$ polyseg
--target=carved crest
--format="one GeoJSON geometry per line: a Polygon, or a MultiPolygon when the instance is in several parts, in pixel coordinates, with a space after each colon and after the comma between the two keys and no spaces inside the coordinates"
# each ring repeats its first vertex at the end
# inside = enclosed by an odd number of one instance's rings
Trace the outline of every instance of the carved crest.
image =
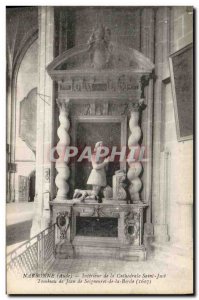
{"type": "Polygon", "coordinates": [[[140,214],[139,212],[135,212],[131,211],[126,216],[124,221],[125,223],[125,227],[124,231],[126,238],[130,244],[134,244],[137,242],[139,242],[140,230],[140,214]]]}
{"type": "Polygon", "coordinates": [[[70,213],[68,212],[60,212],[57,214],[56,223],[60,231],[60,238],[61,240],[66,239],[67,235],[67,231],[68,231],[70,225],[70,221],[69,219],[70,213]]]}
{"type": "Polygon", "coordinates": [[[89,49],[89,56],[90,62],[92,67],[98,70],[108,67],[111,59],[112,50],[111,39],[111,33],[110,29],[101,24],[97,26],[96,26],[93,31],[88,41],[89,49]]]}

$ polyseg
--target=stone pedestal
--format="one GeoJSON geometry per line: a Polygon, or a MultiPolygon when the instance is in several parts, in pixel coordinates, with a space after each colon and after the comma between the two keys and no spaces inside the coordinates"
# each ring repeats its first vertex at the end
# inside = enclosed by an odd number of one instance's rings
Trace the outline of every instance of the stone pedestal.
{"type": "MultiPolygon", "coordinates": [[[[57,249],[62,254],[65,247],[67,257],[68,241],[73,245],[76,256],[93,255],[106,256],[131,259],[145,259],[146,253],[143,243],[143,209],[150,205],[151,191],[151,160],[149,164],[144,197],[140,195],[142,187],[141,175],[143,170],[140,160],[140,147],[142,136],[140,110],[147,107],[149,113],[144,120],[150,128],[146,146],[152,145],[152,134],[151,115],[153,107],[152,101],[147,102],[144,93],[145,88],[149,83],[154,66],[148,58],[134,49],[121,47],[116,43],[112,43],[111,65],[107,64],[106,68],[99,69],[88,51],[88,44],[77,46],[63,53],[57,57],[48,65],[47,70],[51,77],[58,85],[58,104],[60,109],[58,135],[59,141],[56,147],[68,147],[70,142],[69,131],[69,119],[70,125],[71,146],[78,146],[77,140],[78,126],[81,122],[91,124],[101,123],[106,124],[117,123],[121,124],[120,131],[120,158],[124,154],[116,168],[123,171],[128,178],[130,183],[122,190],[122,186],[117,190],[117,194],[111,203],[76,203],[68,199],[69,182],[72,190],[85,188],[85,182],[78,182],[77,176],[83,176],[83,172],[78,172],[77,163],[69,166],[68,161],[56,162],[56,169],[58,173],[55,182],[58,189],[56,198],[51,203],[53,210],[53,222],[57,222],[57,214],[66,212],[68,225],[63,225],[59,228],[65,234],[67,230],[67,242],[61,241],[57,249]],[[118,218],[118,237],[95,236],[91,237],[79,236],[75,233],[77,215],[94,218],[118,218]],[[129,150],[136,151],[139,157],[126,161],[125,153],[129,154],[129,150]],[[70,102],[69,116],[66,106],[70,102]],[[129,133],[127,129],[127,118],[129,122],[129,133]],[[128,132],[128,149],[126,149],[128,132]],[[126,172],[128,162],[129,168],[126,172]],[[131,204],[121,203],[123,201],[131,204]],[[127,192],[129,186],[129,196],[127,192]]],[[[91,134],[88,144],[92,146],[96,141],[91,134]]],[[[150,91],[147,95],[151,101],[153,87],[150,83],[150,91]]],[[[111,148],[115,142],[112,136],[110,140],[111,148]]],[[[103,132],[99,130],[100,138],[103,141],[103,132]]],[[[151,221],[150,211],[146,220],[151,221]]],[[[58,148],[58,155],[61,156],[61,152],[58,148]]],[[[82,146],[85,141],[81,141],[82,146]]]]}
{"type": "Polygon", "coordinates": [[[75,252],[74,248],[70,242],[66,241],[62,241],[58,243],[56,247],[55,253],[55,257],[57,258],[64,259],[70,259],[75,258],[75,252]]]}
{"type": "Polygon", "coordinates": [[[143,204],[120,204],[116,199],[112,204],[100,203],[102,204],[94,203],[73,203],[73,200],[57,201],[58,200],[50,202],[53,212],[53,222],[57,222],[58,226],[57,236],[56,257],[62,258],[93,257],[108,257],[120,259],[137,260],[146,260],[146,250],[143,241],[143,212],[146,206],[143,204]],[[90,220],[94,218],[97,224],[100,220],[116,220],[117,226],[117,233],[109,236],[103,233],[95,232],[91,234],[83,234],[78,231],[77,221],[80,216],[86,223],[90,220]]]}

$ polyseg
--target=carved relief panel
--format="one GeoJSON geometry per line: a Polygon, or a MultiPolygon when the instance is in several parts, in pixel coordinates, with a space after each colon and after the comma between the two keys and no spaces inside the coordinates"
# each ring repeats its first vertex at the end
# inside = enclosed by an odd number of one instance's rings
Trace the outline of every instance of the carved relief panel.
{"type": "Polygon", "coordinates": [[[131,211],[126,213],[124,219],[124,226],[125,242],[129,244],[138,245],[142,244],[141,243],[141,215],[139,209],[138,211],[134,210],[136,211],[131,211]]]}
{"type": "Polygon", "coordinates": [[[56,238],[59,241],[65,241],[70,242],[71,238],[70,236],[71,226],[71,213],[70,209],[66,210],[62,210],[57,212],[56,215],[56,222],[58,229],[57,235],[56,238]]]}
{"type": "MultiPolygon", "coordinates": [[[[88,224],[92,219],[91,225],[99,221],[98,230],[100,230],[100,224],[104,227],[106,223],[110,227],[110,231],[112,226],[117,226],[117,235],[111,236],[117,238],[116,242],[127,246],[136,247],[142,245],[143,225],[143,212],[144,206],[142,205],[134,206],[122,205],[86,204],[88,205],[78,204],[74,206],[67,205],[65,207],[61,206],[58,209],[56,215],[57,214],[56,222],[58,226],[59,230],[58,241],[65,241],[69,243],[73,242],[79,234],[83,236],[85,235],[82,233],[77,233],[77,227],[80,226],[79,222],[81,221],[81,226],[88,226],[87,222],[88,220],[88,224]],[[116,219],[117,222],[113,221],[111,226],[110,222],[112,219],[116,219]],[[106,222],[110,219],[109,223],[106,222]]],[[[103,237],[103,227],[102,232],[101,238],[106,237],[107,232],[103,237]]],[[[79,230],[84,233],[86,229],[82,230],[79,230]]],[[[103,240],[100,238],[99,242],[103,240]]],[[[115,232],[116,228],[113,231],[115,232]]]]}

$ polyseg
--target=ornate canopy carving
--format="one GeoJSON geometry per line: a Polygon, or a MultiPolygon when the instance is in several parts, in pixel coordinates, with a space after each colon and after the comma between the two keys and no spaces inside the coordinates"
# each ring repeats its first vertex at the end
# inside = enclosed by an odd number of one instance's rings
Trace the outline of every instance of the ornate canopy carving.
{"type": "Polygon", "coordinates": [[[52,79],[59,83],[59,97],[66,99],[78,99],[82,98],[87,99],[91,98],[104,99],[107,95],[109,99],[114,98],[126,99],[130,97],[136,101],[139,99],[143,98],[143,90],[154,68],[153,63],[141,53],[134,49],[129,48],[116,44],[111,41],[111,37],[109,29],[102,26],[94,30],[87,44],[72,48],[54,59],[48,66],[47,70],[52,79]]]}
{"type": "Polygon", "coordinates": [[[122,74],[127,73],[151,73],[154,68],[153,63],[146,57],[141,53],[136,50],[131,48],[127,48],[112,42],[107,46],[102,47],[94,39],[93,43],[88,41],[88,43],[68,50],[62,54],[57,57],[48,65],[47,70],[52,79],[58,81],[71,77],[73,75],[87,75],[97,73],[103,74],[103,73],[107,74],[115,72],[122,74]]]}

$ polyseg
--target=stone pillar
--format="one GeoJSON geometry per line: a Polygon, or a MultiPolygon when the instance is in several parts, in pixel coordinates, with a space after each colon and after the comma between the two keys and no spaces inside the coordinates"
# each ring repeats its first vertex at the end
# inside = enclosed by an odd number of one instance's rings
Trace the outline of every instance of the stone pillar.
{"type": "Polygon", "coordinates": [[[56,162],[56,169],[58,174],[57,175],[55,181],[58,190],[57,191],[57,195],[56,200],[65,200],[67,199],[67,195],[69,191],[69,185],[67,181],[70,175],[70,170],[67,164],[69,160],[65,161],[66,157],[64,154],[65,154],[66,147],[70,145],[70,137],[68,133],[70,125],[69,118],[68,120],[69,108],[69,104],[67,101],[58,99],[57,103],[59,107],[60,114],[59,115],[59,119],[60,125],[57,131],[58,137],[59,137],[59,141],[56,148],[59,156],[59,158],[56,162]]]}
{"type": "Polygon", "coordinates": [[[143,145],[146,147],[147,159],[143,166],[144,168],[144,178],[145,186],[144,190],[143,201],[149,205],[146,209],[146,221],[144,225],[144,243],[148,248],[149,250],[151,242],[154,240],[154,232],[152,220],[152,182],[153,170],[152,166],[153,162],[153,154],[152,156],[153,149],[153,145],[152,141],[153,135],[153,100],[154,94],[153,96],[154,78],[150,79],[150,80],[145,92],[148,105],[147,106],[145,110],[143,110],[143,116],[144,116],[145,113],[145,118],[142,119],[147,121],[146,122],[144,121],[142,125],[144,132],[145,132],[145,136],[143,136],[143,145]],[[144,131],[144,126],[146,129],[144,131]]]}
{"type": "Polygon", "coordinates": [[[146,56],[153,62],[154,62],[154,8],[147,7],[142,9],[141,18],[141,52],[146,56]]]}
{"type": "Polygon", "coordinates": [[[54,56],[54,7],[38,7],[39,33],[38,41],[39,46],[38,57],[38,85],[37,108],[37,132],[36,155],[36,193],[34,206],[35,212],[31,232],[31,236],[35,235],[48,226],[50,221],[50,210],[49,206],[50,194],[50,182],[52,163],[50,160],[50,151],[52,144],[52,137],[51,133],[52,131],[53,109],[53,83],[46,70],[47,65],[53,60],[54,56]]]}
{"type": "Polygon", "coordinates": [[[193,208],[192,203],[186,202],[178,202],[179,212],[179,220],[178,227],[179,225],[178,233],[178,237],[176,243],[179,246],[185,248],[190,248],[192,247],[193,239],[193,208]]]}
{"type": "Polygon", "coordinates": [[[15,48],[14,46],[16,41],[17,29],[17,25],[14,30],[15,30],[14,38],[9,39],[10,35],[9,30],[7,27],[8,32],[7,33],[7,52],[6,58],[7,62],[6,95],[7,111],[6,116],[7,122],[6,127],[7,125],[6,144],[6,154],[7,164],[6,191],[7,192],[6,197],[7,202],[16,202],[15,195],[15,172],[11,172],[10,167],[11,164],[15,164],[15,139],[16,113],[15,115],[16,109],[16,85],[17,77],[16,66],[15,69],[13,64],[14,60],[15,48]]]}
{"type": "MultiPolygon", "coordinates": [[[[145,184],[143,196],[143,201],[149,205],[146,209],[146,222],[144,225],[144,241],[145,245],[149,244],[153,237],[152,210],[152,140],[153,108],[153,98],[154,82],[152,77],[145,89],[145,96],[148,104],[145,110],[142,111],[142,129],[144,133],[143,140],[143,144],[146,148],[147,156],[147,162],[145,162],[144,169],[143,180],[145,184]]],[[[141,16],[141,52],[147,57],[154,63],[154,42],[155,12],[154,8],[147,7],[142,9],[141,16]]]]}
{"type": "Polygon", "coordinates": [[[161,141],[162,107],[162,81],[165,71],[168,67],[169,43],[169,17],[170,11],[168,7],[159,7],[156,12],[156,24],[155,28],[156,32],[155,57],[155,73],[156,77],[154,93],[154,115],[153,138],[153,166],[152,199],[152,220],[154,227],[154,235],[156,241],[168,241],[167,224],[165,223],[164,212],[165,207],[164,203],[164,199],[161,195],[160,190],[161,180],[160,182],[161,174],[161,141]]]}
{"type": "Polygon", "coordinates": [[[11,52],[9,47],[8,46],[7,55],[7,78],[6,82],[7,86],[6,93],[7,112],[6,119],[7,117],[7,122],[6,149],[6,160],[7,165],[6,182],[6,200],[7,202],[11,202],[15,200],[14,189],[15,174],[10,172],[9,167],[10,163],[14,163],[15,156],[14,149],[14,131],[13,120],[15,120],[14,114],[15,112],[13,108],[15,105],[14,97],[12,97],[12,56],[10,52],[11,52]]]}
{"type": "MultiPolygon", "coordinates": [[[[131,162],[132,161],[128,162],[129,166],[129,169],[127,173],[127,178],[129,179],[130,183],[129,189],[129,193],[131,197],[131,201],[134,203],[138,203],[140,200],[140,195],[139,193],[142,186],[142,184],[141,180],[139,176],[142,170],[142,166],[140,162],[139,161],[131,162]]],[[[141,129],[138,123],[139,121],[139,110],[137,111],[133,111],[131,112],[131,116],[129,122],[129,126],[131,134],[130,135],[128,140],[128,144],[129,150],[133,150],[133,152],[131,153],[138,152],[140,150],[139,141],[141,137],[141,129]]]]}

